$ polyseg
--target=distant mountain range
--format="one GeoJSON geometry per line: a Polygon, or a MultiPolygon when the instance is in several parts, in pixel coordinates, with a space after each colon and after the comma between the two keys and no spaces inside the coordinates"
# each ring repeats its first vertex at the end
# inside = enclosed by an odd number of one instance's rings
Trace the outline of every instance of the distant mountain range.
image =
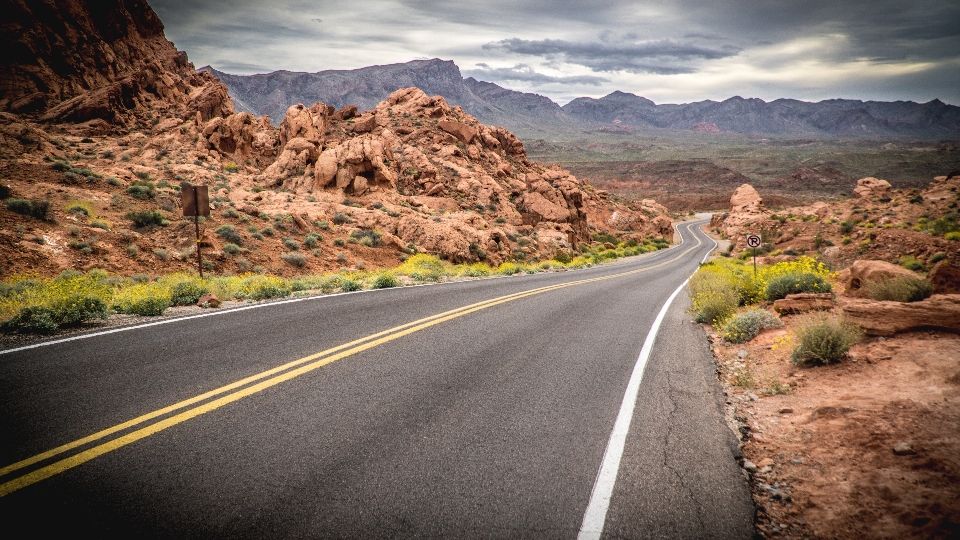
{"type": "Polygon", "coordinates": [[[486,124],[501,125],[522,136],[542,136],[558,132],[610,131],[621,132],[668,129],[779,135],[881,137],[939,139],[960,138],[960,108],[937,100],[921,104],[909,101],[886,102],[834,99],[815,103],[789,99],[780,99],[770,102],[736,96],[720,102],[709,100],[686,104],[658,104],[634,94],[617,91],[598,99],[583,97],[561,106],[544,96],[510,90],[491,83],[463,77],[455,62],[434,59],[348,70],[330,70],[313,73],[281,71],[254,75],[235,75],[224,73],[207,66],[199,69],[212,73],[228,86],[237,110],[268,116],[277,124],[289,106],[298,103],[310,104],[319,101],[338,107],[353,103],[362,110],[371,109],[397,88],[416,86],[431,95],[441,95],[452,105],[457,105],[486,124]]]}

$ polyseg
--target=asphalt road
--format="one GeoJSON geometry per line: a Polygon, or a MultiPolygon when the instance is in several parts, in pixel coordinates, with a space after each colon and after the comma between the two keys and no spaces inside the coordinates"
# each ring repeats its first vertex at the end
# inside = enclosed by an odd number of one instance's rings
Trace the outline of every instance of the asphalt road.
{"type": "Polygon", "coordinates": [[[363,538],[590,538],[584,515],[599,516],[604,538],[751,538],[753,505],[736,461],[736,441],[722,420],[722,395],[705,337],[686,312],[688,293],[682,289],[662,316],[658,337],[652,343],[617,462],[611,465],[608,445],[618,417],[633,399],[625,394],[649,332],[662,307],[715,244],[690,223],[679,227],[684,242],[670,249],[590,269],[325,296],[134,329],[0,354],[0,513],[7,530],[29,530],[33,536],[90,532],[99,537],[120,533],[142,537],[363,538]],[[602,463],[613,475],[598,481],[602,463]],[[609,503],[600,495],[609,486],[609,503]]]}

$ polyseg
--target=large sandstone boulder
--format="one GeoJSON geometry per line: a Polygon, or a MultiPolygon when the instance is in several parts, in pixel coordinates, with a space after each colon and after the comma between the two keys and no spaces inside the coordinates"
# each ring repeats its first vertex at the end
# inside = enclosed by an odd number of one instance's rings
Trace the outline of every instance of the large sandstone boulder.
{"type": "Polygon", "coordinates": [[[851,266],[840,273],[839,280],[843,294],[850,296],[859,296],[862,288],[867,281],[882,282],[899,276],[918,277],[914,272],[888,262],[877,260],[857,260],[851,266]]]}
{"type": "Polygon", "coordinates": [[[943,260],[935,264],[929,273],[928,278],[932,285],[934,294],[956,294],[960,293],[960,265],[954,265],[947,260],[943,260]]]}
{"type": "Polygon", "coordinates": [[[848,298],[839,299],[840,306],[847,319],[857,324],[869,335],[890,337],[895,334],[914,330],[931,329],[960,333],[960,295],[951,294],[947,295],[934,295],[922,301],[907,303],[848,298]]]}
{"type": "Polygon", "coordinates": [[[761,197],[754,187],[748,184],[743,184],[735,190],[730,200],[731,208],[730,214],[748,214],[757,215],[762,214],[766,211],[761,197]]]}
{"type": "Polygon", "coordinates": [[[858,179],[857,186],[854,190],[854,198],[869,199],[873,198],[886,197],[890,194],[892,187],[888,181],[871,177],[858,179]]]}

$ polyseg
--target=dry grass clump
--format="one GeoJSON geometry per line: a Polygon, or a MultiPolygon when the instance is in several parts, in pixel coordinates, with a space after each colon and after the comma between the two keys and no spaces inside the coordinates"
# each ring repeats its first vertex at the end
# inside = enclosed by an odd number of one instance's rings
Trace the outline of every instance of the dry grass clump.
{"type": "Polygon", "coordinates": [[[868,280],[864,283],[863,288],[870,299],[881,301],[912,302],[920,301],[930,296],[933,291],[933,286],[929,281],[917,277],[907,276],[898,276],[891,279],[879,281],[868,280]]]}
{"type": "Polygon", "coordinates": [[[818,314],[808,316],[801,321],[796,331],[799,344],[792,353],[791,360],[796,364],[819,364],[824,365],[839,362],[846,354],[848,350],[862,339],[862,332],[858,326],[839,317],[818,314]]]}

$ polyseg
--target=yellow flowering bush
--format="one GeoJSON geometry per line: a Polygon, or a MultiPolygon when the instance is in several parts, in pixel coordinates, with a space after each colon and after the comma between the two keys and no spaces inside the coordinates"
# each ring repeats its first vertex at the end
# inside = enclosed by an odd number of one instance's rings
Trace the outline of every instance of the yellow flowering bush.
{"type": "Polygon", "coordinates": [[[111,308],[116,312],[146,316],[157,316],[162,314],[165,309],[171,306],[171,292],[169,287],[164,283],[157,281],[145,283],[136,283],[119,289],[114,292],[111,308]]]}

